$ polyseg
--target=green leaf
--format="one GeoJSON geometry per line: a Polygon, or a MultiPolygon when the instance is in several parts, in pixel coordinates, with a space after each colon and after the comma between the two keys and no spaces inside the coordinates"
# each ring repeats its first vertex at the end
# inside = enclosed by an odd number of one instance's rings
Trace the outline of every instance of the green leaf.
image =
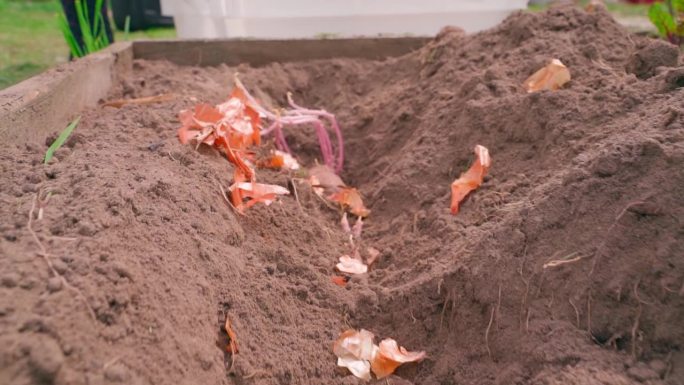
{"type": "Polygon", "coordinates": [[[74,57],[81,57],[93,52],[100,50],[108,46],[110,42],[106,32],[106,26],[109,21],[107,17],[103,16],[102,11],[105,0],[96,0],[94,12],[92,12],[92,24],[91,21],[91,13],[84,0],[74,0],[74,5],[78,24],[81,31],[82,41],[82,47],[76,40],[63,13],[59,15],[59,26],[70,49],[74,57]]]}
{"type": "Polygon", "coordinates": [[[108,44],[108,39],[106,34],[105,23],[102,14],[103,0],[96,0],[92,35],[94,36],[96,40],[100,40],[108,44]]]}
{"type": "Polygon", "coordinates": [[[80,57],[84,56],[80,46],[77,42],[71,30],[64,14],[60,13],[58,16],[58,22],[60,30],[61,30],[65,40],[70,49],[71,53],[73,57],[80,57]]]}
{"type": "Polygon", "coordinates": [[[663,3],[654,3],[649,9],[648,16],[651,21],[656,27],[660,35],[666,38],[676,30],[676,23],[674,18],[669,12],[668,7],[663,3]]]}
{"type": "Polygon", "coordinates": [[[85,4],[80,0],[75,0],[74,3],[77,18],[81,32],[85,52],[90,53],[94,51],[93,39],[89,15],[88,14],[87,4],[85,4]]]}
{"type": "Polygon", "coordinates": [[[65,142],[71,134],[72,132],[78,124],[80,120],[81,116],[79,116],[73,121],[62,131],[54,142],[50,146],[46,152],[44,162],[46,164],[51,160],[54,154],[65,142]]]}
{"type": "Polygon", "coordinates": [[[128,41],[130,38],[130,22],[131,20],[130,15],[127,15],[125,19],[124,36],[124,41],[128,41]]]}
{"type": "Polygon", "coordinates": [[[674,10],[677,12],[684,12],[684,0],[671,0],[672,5],[674,10]]]}

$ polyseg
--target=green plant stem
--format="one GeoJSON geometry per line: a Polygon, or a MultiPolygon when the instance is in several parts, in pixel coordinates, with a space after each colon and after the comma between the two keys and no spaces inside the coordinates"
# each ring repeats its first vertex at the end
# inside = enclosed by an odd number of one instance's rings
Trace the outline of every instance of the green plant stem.
{"type": "Polygon", "coordinates": [[[82,45],[76,39],[71,29],[64,13],[60,14],[59,19],[60,28],[69,47],[73,57],[82,57],[88,54],[102,49],[108,46],[110,42],[106,32],[106,23],[109,21],[102,15],[102,11],[104,4],[104,0],[96,0],[91,24],[91,17],[87,5],[83,3],[83,0],[74,0],[75,11],[79,27],[81,31],[82,45]]]}

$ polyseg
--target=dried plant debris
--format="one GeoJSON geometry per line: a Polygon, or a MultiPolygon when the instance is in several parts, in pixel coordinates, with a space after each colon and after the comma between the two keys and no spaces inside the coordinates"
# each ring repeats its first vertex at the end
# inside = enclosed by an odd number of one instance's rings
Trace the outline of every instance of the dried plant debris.
{"type": "Polygon", "coordinates": [[[399,346],[395,339],[387,338],[381,341],[379,345],[375,345],[373,341],[374,337],[373,333],[363,329],[358,331],[351,329],[343,332],[334,343],[333,352],[338,358],[338,366],[345,367],[355,376],[367,381],[371,379],[371,371],[379,379],[390,376],[401,364],[420,361],[426,357],[426,352],[410,352],[399,346]]]}
{"type": "Polygon", "coordinates": [[[558,59],[552,59],[549,64],[539,70],[532,75],[523,83],[528,93],[536,92],[544,90],[554,91],[559,89],[571,80],[570,70],[558,59]]]}
{"type": "Polygon", "coordinates": [[[451,213],[455,215],[458,213],[460,204],[468,194],[479,187],[483,182],[484,178],[488,171],[491,165],[491,160],[488,149],[480,145],[476,145],[474,149],[476,156],[476,160],[471,166],[469,170],[464,173],[456,180],[451,185],[452,196],[451,203],[451,213]]]}

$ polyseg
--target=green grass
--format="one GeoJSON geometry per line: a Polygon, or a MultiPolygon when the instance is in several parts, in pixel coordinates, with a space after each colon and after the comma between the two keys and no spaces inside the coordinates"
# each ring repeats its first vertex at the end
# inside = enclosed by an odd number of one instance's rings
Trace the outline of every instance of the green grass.
{"type": "Polygon", "coordinates": [[[638,16],[647,17],[650,4],[638,4],[616,3],[608,3],[606,5],[609,11],[616,14],[620,16],[638,16]]]}
{"type": "MultiPolygon", "coordinates": [[[[619,2],[611,3],[606,3],[606,6],[609,11],[617,16],[638,16],[647,17],[649,5],[647,4],[632,4],[619,2]]],[[[535,12],[542,11],[548,8],[550,5],[531,5],[527,8],[531,11],[535,12]]],[[[582,7],[589,3],[589,0],[579,1],[582,7]]]]}
{"type": "MultiPolygon", "coordinates": [[[[59,28],[58,15],[61,11],[61,6],[57,0],[0,0],[0,47],[0,90],[41,72],[58,64],[68,61],[69,49],[59,28]]],[[[151,39],[174,38],[175,34],[174,28],[156,28],[151,30],[130,32],[128,38],[132,40],[141,39],[151,39]]],[[[124,32],[116,31],[115,41],[124,41],[124,32]]]]}

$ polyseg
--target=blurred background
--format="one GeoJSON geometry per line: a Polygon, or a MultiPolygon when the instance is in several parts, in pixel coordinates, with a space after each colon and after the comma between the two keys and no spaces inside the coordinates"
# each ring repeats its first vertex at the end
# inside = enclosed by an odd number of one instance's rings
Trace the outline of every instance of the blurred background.
{"type": "MultiPolygon", "coordinates": [[[[0,0],[0,90],[56,65],[68,61],[70,57],[69,48],[60,29],[59,16],[63,10],[58,0],[0,0]]],[[[116,27],[115,40],[120,41],[140,39],[170,39],[178,37],[230,37],[213,29],[205,30],[197,29],[197,24],[207,28],[212,23],[198,22],[198,17],[211,17],[215,10],[207,10],[188,16],[187,10],[174,8],[174,0],[161,0],[166,2],[164,11],[165,15],[176,15],[178,30],[174,25],[173,17],[163,15],[160,0],[109,0],[109,13],[112,24],[116,27]]],[[[642,33],[651,33],[656,31],[647,18],[650,1],[644,0],[607,2],[607,7],[616,19],[635,32],[642,33]]],[[[533,12],[542,10],[548,7],[549,0],[531,0],[527,5],[527,9],[533,12]]],[[[244,37],[244,25],[221,26],[223,32],[227,27],[236,37],[244,37]]],[[[336,35],[321,33],[320,38],[333,37],[336,35]]],[[[581,5],[587,2],[577,1],[581,5]]]]}

